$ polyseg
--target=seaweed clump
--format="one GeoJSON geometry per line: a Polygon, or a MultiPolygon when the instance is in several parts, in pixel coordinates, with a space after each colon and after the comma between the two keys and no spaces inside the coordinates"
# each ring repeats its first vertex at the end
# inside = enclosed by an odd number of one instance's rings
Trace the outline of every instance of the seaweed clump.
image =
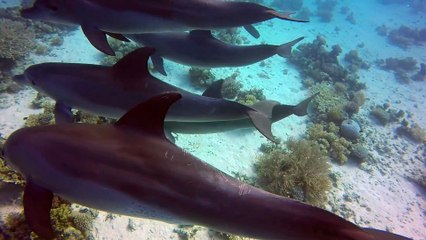
{"type": "Polygon", "coordinates": [[[315,141],[305,140],[288,140],[284,146],[277,145],[271,148],[264,148],[269,150],[264,152],[259,158],[259,160],[255,165],[255,170],[257,174],[257,182],[262,188],[273,193],[302,201],[318,206],[322,206],[327,199],[326,191],[330,189],[331,183],[329,176],[330,173],[326,155],[321,151],[320,147],[315,141]]]}

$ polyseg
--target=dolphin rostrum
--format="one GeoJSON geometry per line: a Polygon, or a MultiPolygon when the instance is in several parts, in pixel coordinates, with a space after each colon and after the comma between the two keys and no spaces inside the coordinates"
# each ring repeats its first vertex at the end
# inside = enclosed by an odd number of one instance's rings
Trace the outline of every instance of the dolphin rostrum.
{"type": "Polygon", "coordinates": [[[150,33],[127,35],[125,37],[134,41],[142,46],[153,47],[157,50],[151,57],[156,70],[166,76],[163,64],[163,57],[182,64],[199,67],[213,68],[218,67],[235,67],[249,65],[263,60],[277,54],[282,57],[289,57],[293,46],[303,39],[302,37],[281,45],[267,45],[267,44],[247,46],[238,46],[225,43],[212,36],[210,30],[194,30],[188,33],[184,32],[150,33]]]}
{"type": "Polygon", "coordinates": [[[54,236],[50,222],[50,211],[53,195],[58,195],[69,201],[93,208],[115,213],[159,220],[171,223],[194,224],[225,232],[262,239],[313,240],[402,240],[407,238],[375,229],[363,229],[328,211],[264,191],[234,179],[181,149],[166,139],[163,129],[164,120],[168,107],[180,98],[179,93],[169,93],[157,96],[137,106],[128,112],[115,125],[64,124],[34,127],[21,129],[11,135],[5,144],[3,151],[6,163],[23,174],[27,182],[24,193],[24,212],[26,220],[33,231],[40,236],[51,240],[54,236]]]}
{"type": "Polygon", "coordinates": [[[44,63],[31,66],[25,70],[24,75],[14,76],[17,82],[30,85],[37,90],[56,100],[55,113],[57,121],[73,121],[68,119],[72,118],[71,107],[87,111],[94,114],[117,119],[137,104],[163,92],[170,91],[178,91],[183,95],[182,100],[173,105],[166,117],[166,121],[193,122],[206,122],[236,120],[248,118],[259,131],[269,139],[273,141],[271,130],[271,121],[265,114],[245,105],[214,96],[211,92],[220,86],[220,82],[211,86],[203,96],[191,93],[164,82],[150,75],[148,70],[147,61],[155,50],[151,48],[141,48],[132,52],[111,67],[88,64],[64,63],[44,63]]]}
{"type": "Polygon", "coordinates": [[[113,51],[106,41],[106,34],[121,40],[127,40],[122,34],[132,34],[152,32],[181,31],[200,29],[205,30],[245,26],[248,31],[256,34],[252,24],[275,18],[293,21],[306,22],[306,21],[290,18],[291,13],[280,13],[270,8],[255,3],[243,2],[234,2],[219,0],[130,0],[123,1],[116,0],[36,0],[32,7],[21,11],[21,15],[26,18],[81,26],[83,32],[94,47],[107,54],[114,55],[113,51]]]}

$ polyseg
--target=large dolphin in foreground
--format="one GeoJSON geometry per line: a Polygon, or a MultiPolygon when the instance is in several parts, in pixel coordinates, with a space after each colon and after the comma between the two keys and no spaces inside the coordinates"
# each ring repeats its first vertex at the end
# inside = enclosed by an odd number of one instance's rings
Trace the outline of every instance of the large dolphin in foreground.
{"type": "Polygon", "coordinates": [[[167,140],[163,131],[163,121],[169,106],[180,98],[180,94],[170,93],[155,97],[135,107],[126,114],[114,125],[66,124],[33,127],[21,129],[11,135],[5,144],[3,151],[6,163],[23,174],[27,182],[23,198],[25,218],[32,230],[40,236],[51,240],[54,236],[50,222],[50,211],[53,195],[58,195],[72,202],[109,212],[164,221],[169,223],[192,224],[200,225],[220,231],[251,237],[265,239],[308,240],[403,240],[407,238],[379,230],[363,229],[332,213],[294,200],[269,193],[239,181],[218,170],[179,148],[167,140]]]}
{"type": "MultiPolygon", "coordinates": [[[[55,112],[57,121],[69,122],[72,117],[71,108],[75,108],[87,111],[94,114],[118,119],[137,104],[165,91],[178,91],[183,95],[182,99],[172,107],[166,117],[166,121],[191,122],[205,122],[249,119],[252,123],[264,136],[273,141],[271,130],[271,122],[267,114],[236,102],[223,99],[209,94],[211,89],[206,90],[204,96],[194,94],[159,80],[149,74],[147,63],[149,56],[156,51],[152,48],[142,48],[134,51],[126,56],[112,67],[88,64],[64,63],[44,63],[30,66],[23,74],[14,77],[17,82],[30,85],[37,90],[56,100],[55,112]]],[[[211,87],[216,88],[218,84],[211,87]]]]}
{"type": "MultiPolygon", "coordinates": [[[[126,40],[121,34],[132,34],[152,32],[179,31],[198,29],[205,30],[245,26],[275,18],[293,21],[304,21],[291,18],[289,13],[280,13],[274,10],[255,3],[243,2],[232,2],[220,0],[124,0],[36,0],[32,7],[21,11],[21,15],[26,18],[66,24],[79,25],[90,42],[99,50],[110,55],[115,55],[113,51],[106,41],[106,34],[119,39],[126,40]]],[[[248,27],[249,31],[253,32],[254,27],[248,27]]]]}
{"type": "Polygon", "coordinates": [[[212,36],[211,31],[207,30],[194,30],[188,33],[184,32],[150,33],[125,35],[128,38],[143,46],[154,47],[156,50],[155,54],[151,56],[155,69],[162,74],[167,75],[163,65],[163,57],[182,64],[198,67],[214,68],[217,67],[237,67],[252,64],[263,60],[277,54],[282,57],[289,57],[293,46],[303,39],[302,37],[281,45],[272,45],[264,44],[260,45],[244,46],[233,45],[225,43],[212,36]]]}

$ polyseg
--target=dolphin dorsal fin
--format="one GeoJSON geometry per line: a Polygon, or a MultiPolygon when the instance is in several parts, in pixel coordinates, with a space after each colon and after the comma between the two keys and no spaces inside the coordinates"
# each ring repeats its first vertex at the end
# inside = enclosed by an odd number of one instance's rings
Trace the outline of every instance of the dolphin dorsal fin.
{"type": "Polygon", "coordinates": [[[155,52],[155,48],[146,47],[142,47],[133,51],[125,56],[116,63],[113,67],[114,72],[118,72],[125,77],[135,78],[136,77],[149,75],[148,64],[148,60],[151,55],[155,52]]]}
{"type": "Polygon", "coordinates": [[[214,98],[219,98],[219,99],[223,98],[222,93],[222,88],[224,81],[223,79],[213,82],[203,93],[202,96],[214,98]]]}
{"type": "Polygon", "coordinates": [[[208,39],[215,38],[212,35],[210,30],[191,30],[189,34],[191,38],[204,39],[208,39]]]}
{"type": "Polygon", "coordinates": [[[165,139],[164,130],[164,120],[168,111],[170,106],[182,97],[180,93],[176,92],[168,92],[156,96],[149,99],[139,104],[130,110],[115,123],[115,126],[120,127],[128,127],[140,129],[145,133],[154,134],[158,136],[163,136],[165,139]]]}

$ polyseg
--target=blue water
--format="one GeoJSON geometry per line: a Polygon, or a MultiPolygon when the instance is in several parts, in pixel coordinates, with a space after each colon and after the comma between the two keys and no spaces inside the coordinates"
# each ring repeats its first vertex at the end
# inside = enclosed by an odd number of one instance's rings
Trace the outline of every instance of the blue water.
{"type": "MultiPolygon", "coordinates": [[[[322,207],[360,226],[382,229],[416,239],[426,239],[425,159],[426,111],[425,77],[420,70],[422,64],[426,64],[426,2],[421,0],[321,1],[263,1],[257,2],[281,11],[295,11],[295,17],[305,18],[309,16],[309,23],[298,23],[274,19],[254,25],[261,35],[257,40],[241,28],[237,29],[239,44],[251,45],[262,44],[272,44],[279,45],[302,36],[304,40],[293,48],[293,56],[301,52],[301,46],[325,41],[325,43],[306,56],[315,71],[309,71],[305,65],[275,55],[261,62],[242,67],[215,68],[210,70],[216,80],[236,75],[244,90],[255,88],[262,89],[266,99],[275,100],[283,104],[295,105],[312,94],[315,83],[323,82],[332,89],[337,88],[335,82],[342,82],[346,88],[343,94],[336,94],[334,101],[352,100],[360,85],[364,86],[365,103],[354,113],[344,112],[344,119],[355,119],[362,129],[359,140],[350,140],[352,147],[360,145],[368,154],[368,159],[361,164],[353,154],[346,153],[348,159],[345,164],[339,164],[338,156],[328,149],[332,186],[327,193],[327,200],[322,207]],[[338,65],[347,71],[356,68],[351,74],[359,77],[350,85],[347,74],[340,78],[329,69],[335,70],[338,65]],[[331,52],[336,44],[342,51],[336,58],[338,62],[323,58],[321,51],[331,52]],[[355,49],[361,62],[351,62],[344,56],[355,49]],[[382,119],[373,113],[378,107],[388,118],[382,119]],[[320,70],[335,78],[322,81],[320,70]],[[399,118],[398,112],[404,112],[399,118]]],[[[5,55],[12,45],[2,39],[13,39],[13,36],[0,36],[0,48],[4,52],[0,56],[0,136],[5,139],[16,130],[23,127],[26,118],[31,114],[41,113],[44,108],[31,105],[38,92],[29,87],[20,88],[12,84],[11,76],[22,73],[24,69],[34,64],[46,62],[66,62],[100,64],[104,56],[89,43],[79,28],[55,28],[53,32],[46,28],[39,28],[26,22],[23,35],[33,28],[35,41],[23,54],[16,58],[5,55]],[[51,43],[60,39],[57,44],[51,43]]],[[[253,167],[262,153],[258,148],[269,141],[257,131],[252,129],[239,129],[233,131],[208,134],[176,134],[176,144],[205,162],[230,175],[240,174],[255,179],[256,173],[253,167]]],[[[195,233],[190,239],[227,239],[197,227],[182,228],[170,224],[100,212],[93,221],[93,227],[88,235],[92,239],[179,239],[179,232],[195,233]]],[[[342,120],[337,121],[310,109],[310,115],[301,117],[291,116],[273,124],[271,133],[283,140],[307,138],[306,133],[313,122],[324,125],[334,121],[340,127],[342,120]]],[[[188,73],[190,67],[165,59],[164,65],[168,75],[164,76],[152,70],[154,76],[166,82],[198,94],[205,90],[192,84],[188,73]]],[[[3,224],[8,215],[22,210],[19,189],[5,183],[0,184],[0,214],[3,224]]],[[[11,7],[20,7],[20,1],[0,1],[0,8],[9,12],[1,12],[1,34],[10,34],[11,21],[23,21],[9,11],[11,7]]],[[[4,223],[0,228],[0,239],[7,238],[8,227],[4,223]]],[[[74,206],[75,212],[87,209],[83,206],[74,206]]],[[[339,131],[337,137],[343,137],[339,131]]]]}

